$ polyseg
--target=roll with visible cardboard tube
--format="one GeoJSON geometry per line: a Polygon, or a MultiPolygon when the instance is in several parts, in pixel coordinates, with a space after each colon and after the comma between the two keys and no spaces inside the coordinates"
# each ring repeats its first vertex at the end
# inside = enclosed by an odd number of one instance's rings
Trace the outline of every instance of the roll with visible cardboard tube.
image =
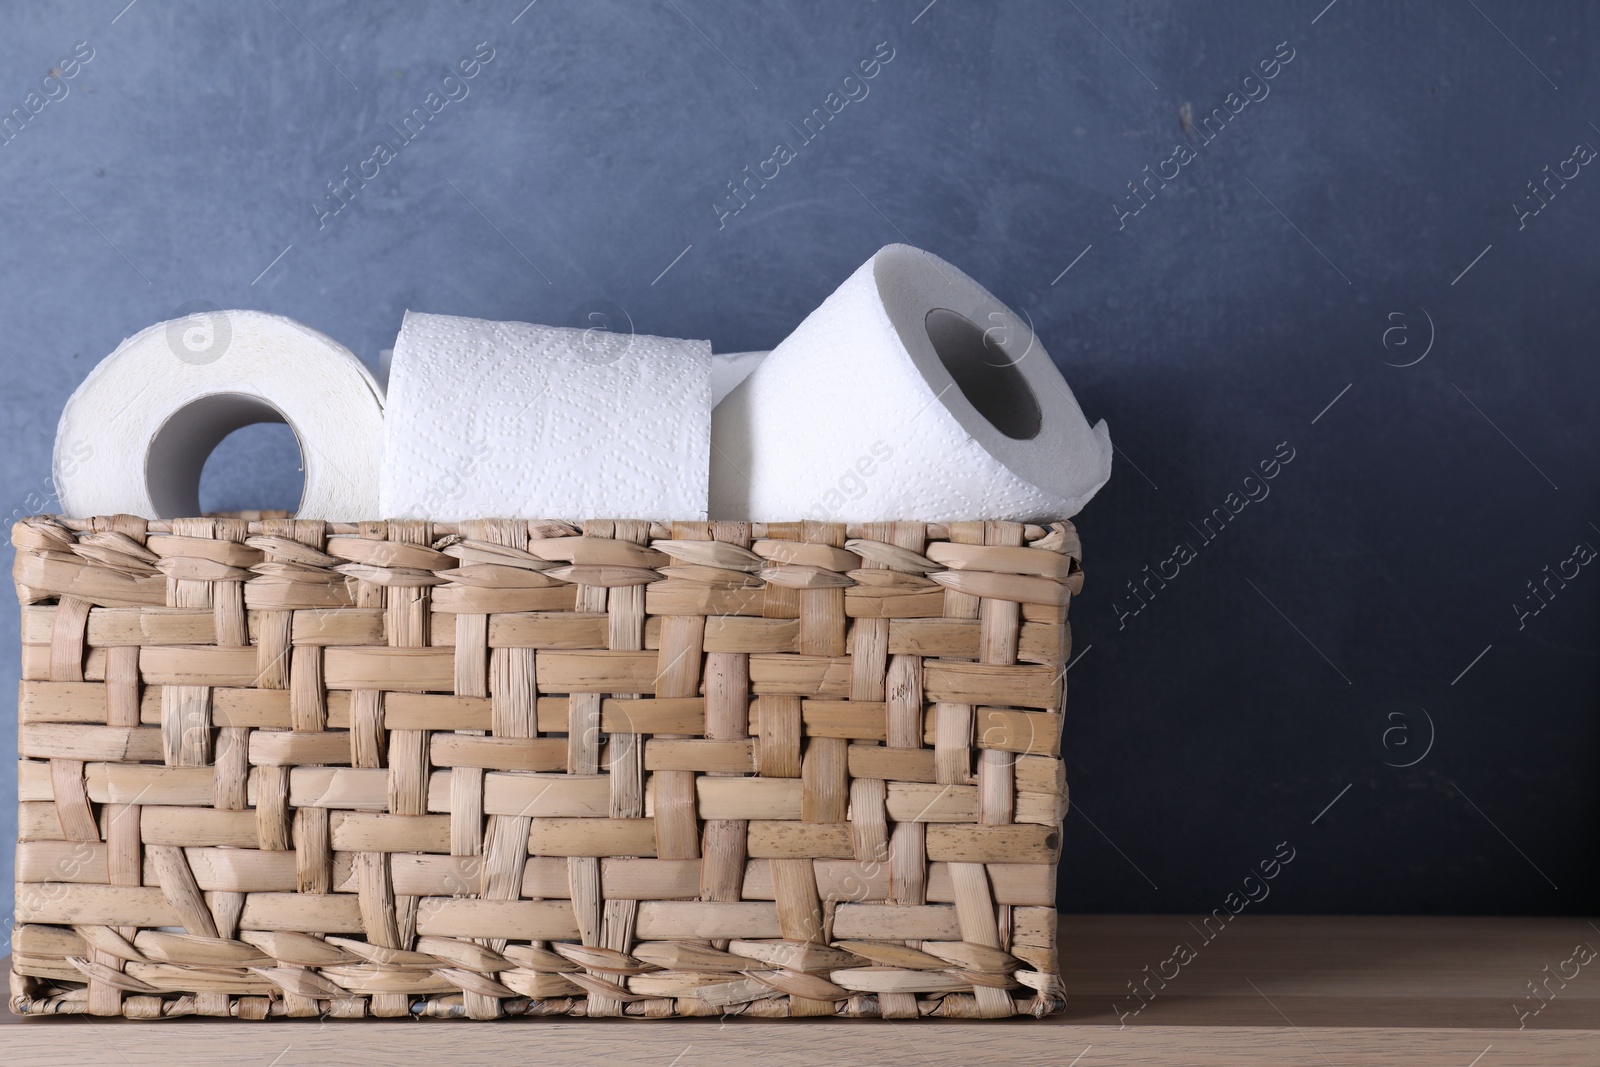
{"type": "Polygon", "coordinates": [[[1046,521],[1074,516],[1110,476],[1112,444],[1104,421],[1092,426],[1028,323],[969,277],[937,257],[905,245],[891,245],[875,254],[783,340],[713,412],[711,518],[728,520],[857,522],[907,520],[936,522],[983,519],[1046,521]]]}
{"type": "Polygon", "coordinates": [[[338,521],[368,520],[376,515],[383,428],[383,393],[359,357],[328,337],[286,317],[250,310],[217,310],[154,325],[129,338],[95,368],[69,399],[59,422],[52,465],[62,513],[75,517],[129,513],[151,519],[200,515],[199,476],[212,450],[233,431],[258,422],[285,422],[293,429],[301,450],[304,485],[297,516],[338,521]]]}

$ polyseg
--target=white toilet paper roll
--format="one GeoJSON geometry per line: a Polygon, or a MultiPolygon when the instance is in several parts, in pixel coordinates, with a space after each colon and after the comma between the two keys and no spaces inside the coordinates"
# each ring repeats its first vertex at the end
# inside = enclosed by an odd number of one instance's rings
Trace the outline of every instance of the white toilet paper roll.
{"type": "Polygon", "coordinates": [[[217,310],[160,323],[127,339],[93,370],[68,401],[59,422],[53,462],[55,483],[64,514],[79,517],[125,513],[153,519],[200,515],[198,488],[202,468],[215,446],[236,429],[258,422],[287,422],[299,441],[304,477],[298,516],[343,521],[377,518],[377,483],[382,435],[382,392],[356,355],[319,332],[282,316],[247,310],[217,310]]]}
{"type": "MultiPolygon", "coordinates": [[[[713,353],[710,374],[713,408],[745,379],[768,353],[766,350],[734,353],[713,353]]],[[[378,378],[386,386],[393,357],[393,348],[388,348],[380,350],[378,378]]]]}
{"type": "Polygon", "coordinates": [[[892,244],[869,259],[789,336],[717,407],[713,424],[711,514],[715,519],[864,521],[1051,520],[1075,514],[1109,478],[1112,446],[1104,421],[1092,427],[1027,322],[959,270],[927,252],[892,244]]]}
{"type": "Polygon", "coordinates": [[[380,504],[385,517],[447,519],[502,518],[699,520],[707,513],[711,394],[709,341],[694,341],[408,312],[394,347],[388,394],[380,504]]]}
{"type": "Polygon", "coordinates": [[[711,366],[711,383],[713,408],[750,375],[768,354],[767,350],[746,352],[713,354],[711,366]]]}

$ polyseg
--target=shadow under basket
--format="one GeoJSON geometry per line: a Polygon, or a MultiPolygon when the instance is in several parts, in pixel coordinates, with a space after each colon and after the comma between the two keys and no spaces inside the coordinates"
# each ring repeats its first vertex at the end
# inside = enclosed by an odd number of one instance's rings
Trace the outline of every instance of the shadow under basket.
{"type": "Polygon", "coordinates": [[[492,1018],[517,1015],[976,1018],[1053,1014],[1064,1007],[1056,947],[1055,878],[1067,797],[1059,751],[1071,596],[1082,587],[1079,541],[1071,523],[821,524],[482,521],[341,523],[265,518],[141,519],[119,516],[84,521],[31,517],[13,528],[22,625],[16,921],[10,1007],[22,1015],[492,1018]]]}

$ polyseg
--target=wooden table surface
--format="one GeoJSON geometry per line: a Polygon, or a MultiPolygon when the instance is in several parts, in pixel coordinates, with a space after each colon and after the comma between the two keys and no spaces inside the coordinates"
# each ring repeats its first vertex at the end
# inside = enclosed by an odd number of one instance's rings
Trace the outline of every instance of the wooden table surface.
{"type": "Polygon", "coordinates": [[[445,1063],[590,1063],[603,1060],[616,1067],[702,1067],[709,1064],[818,1065],[839,1063],[920,1064],[971,1063],[1100,1067],[1111,1064],[1453,1065],[1457,1067],[1600,1065],[1600,924],[1583,919],[1368,918],[1242,916],[1208,939],[1198,920],[1180,916],[1065,916],[1061,944],[1068,1004],[1066,1015],[1046,1020],[885,1022],[881,1021],[629,1020],[517,1019],[494,1023],[455,1021],[284,1021],[245,1023],[195,1019],[150,1024],[72,1016],[25,1020],[1,1013],[0,1062],[11,1064],[246,1065],[445,1063]]]}

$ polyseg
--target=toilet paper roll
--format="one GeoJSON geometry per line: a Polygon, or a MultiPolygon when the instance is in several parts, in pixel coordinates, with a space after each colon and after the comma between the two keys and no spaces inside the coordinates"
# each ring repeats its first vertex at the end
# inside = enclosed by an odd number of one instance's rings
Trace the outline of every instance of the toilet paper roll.
{"type": "MultiPolygon", "coordinates": [[[[710,374],[713,408],[747,377],[768,353],[764,350],[732,353],[713,353],[710,374]]],[[[393,357],[393,348],[380,349],[378,378],[386,386],[393,357]]]]}
{"type": "Polygon", "coordinates": [[[711,384],[713,408],[718,404],[751,373],[768,354],[765,350],[748,352],[713,354],[711,366],[711,384]]]}
{"type": "Polygon", "coordinates": [[[338,521],[375,519],[383,416],[381,391],[361,360],[337,342],[291,319],[258,311],[220,309],[160,323],[127,339],[93,370],[68,401],[59,422],[53,461],[55,483],[64,514],[79,517],[125,513],[152,519],[200,515],[199,479],[208,455],[233,430],[260,422],[287,422],[300,445],[304,478],[298,516],[338,521]]]}
{"type": "Polygon", "coordinates": [[[501,518],[701,520],[707,514],[711,394],[709,341],[694,341],[408,312],[394,347],[389,384],[380,503],[384,516],[441,519],[501,518]]]}
{"type": "Polygon", "coordinates": [[[1104,421],[1091,428],[1074,396],[1027,322],[956,268],[931,254],[903,245],[890,245],[873,256],[816,309],[717,407],[713,424],[711,514],[716,519],[771,521],[810,519],[846,522],[901,520],[948,521],[977,519],[1050,520],[1073,516],[1109,478],[1112,446],[1104,421]]]}

